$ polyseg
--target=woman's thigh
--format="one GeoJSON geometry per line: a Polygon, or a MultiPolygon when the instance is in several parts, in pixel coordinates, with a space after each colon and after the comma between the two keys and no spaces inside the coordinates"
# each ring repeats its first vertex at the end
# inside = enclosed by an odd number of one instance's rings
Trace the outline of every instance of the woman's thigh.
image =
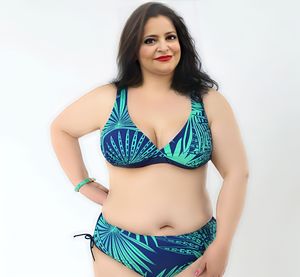
{"type": "Polygon", "coordinates": [[[97,247],[93,247],[92,249],[95,259],[93,263],[95,277],[113,277],[117,276],[128,277],[140,277],[141,275],[130,269],[121,263],[115,260],[111,257],[98,249],[97,247]]]}

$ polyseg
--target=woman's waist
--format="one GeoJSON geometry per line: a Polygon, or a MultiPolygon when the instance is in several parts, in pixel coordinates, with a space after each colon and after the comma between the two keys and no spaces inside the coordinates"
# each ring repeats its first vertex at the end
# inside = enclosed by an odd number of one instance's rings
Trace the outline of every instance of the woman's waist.
{"type": "Polygon", "coordinates": [[[151,212],[156,212],[155,207],[161,211],[161,209],[168,211],[176,210],[176,208],[189,210],[200,209],[208,205],[209,201],[209,194],[204,184],[183,182],[181,183],[162,183],[156,184],[155,182],[137,183],[130,183],[126,182],[122,183],[110,184],[107,198],[105,202],[109,203],[111,207],[125,209],[129,210],[130,212],[138,208],[151,212]]]}
{"type": "Polygon", "coordinates": [[[130,169],[121,167],[109,166],[109,178],[110,184],[123,185],[129,184],[130,185],[148,185],[155,186],[173,184],[171,185],[182,184],[200,184],[205,183],[206,177],[206,166],[191,170],[186,169],[182,169],[171,165],[165,164],[159,163],[161,164],[155,164],[139,168],[130,168],[130,169]]]}
{"type": "Polygon", "coordinates": [[[162,178],[139,178],[137,177],[133,179],[127,178],[110,178],[109,183],[109,189],[112,195],[116,197],[128,197],[129,200],[131,197],[146,200],[152,197],[158,197],[166,199],[172,196],[175,200],[178,195],[180,198],[185,197],[189,200],[193,197],[197,197],[196,201],[203,196],[202,195],[207,193],[206,190],[206,184],[205,179],[196,179],[198,178],[186,179],[179,178],[175,179],[169,178],[167,180],[162,178]]]}
{"type": "Polygon", "coordinates": [[[141,234],[156,235],[168,235],[184,233],[194,230],[211,218],[213,212],[211,204],[208,198],[199,199],[199,201],[186,201],[174,202],[167,200],[165,202],[156,200],[150,201],[128,201],[126,197],[121,200],[114,197],[109,197],[104,203],[102,207],[102,212],[107,221],[114,225],[129,231],[141,234]]]}

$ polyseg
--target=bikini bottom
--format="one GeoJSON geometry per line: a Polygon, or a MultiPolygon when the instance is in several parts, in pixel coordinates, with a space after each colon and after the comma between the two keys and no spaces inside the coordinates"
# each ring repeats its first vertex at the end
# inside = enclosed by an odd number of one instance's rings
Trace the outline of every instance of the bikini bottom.
{"type": "Polygon", "coordinates": [[[94,246],[117,261],[121,263],[130,269],[143,276],[157,276],[161,277],[165,276],[170,277],[178,274],[187,267],[199,258],[216,237],[216,220],[214,216],[204,225],[197,230],[192,232],[179,235],[168,235],[160,236],[137,234],[118,227],[108,223],[101,212],[97,220],[93,237],[89,234],[78,234],[73,237],[85,235],[85,239],[90,239],[90,248],[94,261],[95,259],[92,250],[94,246]]]}

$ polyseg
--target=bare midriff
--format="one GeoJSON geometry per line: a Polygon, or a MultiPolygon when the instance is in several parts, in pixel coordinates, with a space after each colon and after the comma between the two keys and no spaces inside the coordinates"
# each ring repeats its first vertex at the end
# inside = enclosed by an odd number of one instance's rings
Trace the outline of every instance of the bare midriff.
{"type": "Polygon", "coordinates": [[[207,164],[195,169],[185,169],[180,167],[165,163],[154,164],[138,168],[131,168],[117,167],[107,163],[110,178],[109,183],[109,193],[102,207],[102,213],[107,222],[118,227],[138,234],[149,235],[178,235],[188,233],[197,230],[203,226],[209,221],[213,214],[211,202],[206,187],[206,182],[207,164]]]}

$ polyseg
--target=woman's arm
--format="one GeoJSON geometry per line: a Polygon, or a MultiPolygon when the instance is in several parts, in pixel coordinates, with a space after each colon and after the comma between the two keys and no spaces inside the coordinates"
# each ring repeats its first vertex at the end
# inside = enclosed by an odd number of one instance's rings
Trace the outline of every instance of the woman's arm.
{"type": "Polygon", "coordinates": [[[206,113],[211,122],[210,126],[213,140],[213,151],[211,160],[223,178],[223,183],[218,197],[217,204],[216,219],[217,223],[216,238],[208,247],[200,258],[192,265],[196,276],[210,277],[213,276],[223,276],[228,262],[231,244],[233,237],[240,219],[246,195],[248,176],[248,167],[246,154],[238,126],[232,110],[229,104],[223,95],[214,90],[210,90],[203,98],[206,113]]]}
{"type": "MultiPolygon", "coordinates": [[[[89,175],[83,161],[78,139],[78,138],[73,137],[67,133],[54,123],[53,123],[51,127],[51,138],[53,147],[61,166],[68,177],[70,181],[74,187],[80,182],[89,176],[89,175]]],[[[103,205],[103,203],[107,197],[108,189],[100,184],[95,182],[87,184],[80,188],[79,192],[94,202],[98,203],[99,205],[103,205]]]]}
{"type": "Polygon", "coordinates": [[[230,245],[242,213],[246,195],[248,176],[248,166],[246,154],[237,122],[232,109],[230,105],[223,95],[216,91],[211,91],[209,97],[207,97],[206,102],[211,118],[211,129],[213,140],[213,151],[211,160],[223,178],[223,183],[218,198],[216,212],[217,227],[216,242],[225,245],[230,245]]]}
{"type": "Polygon", "coordinates": [[[247,187],[246,185],[248,181],[248,176],[246,172],[239,173],[232,173],[225,176],[218,198],[217,202],[216,217],[217,223],[217,227],[216,242],[225,246],[230,246],[241,216],[245,200],[247,187]]]}
{"type": "MultiPolygon", "coordinates": [[[[51,141],[56,155],[62,168],[74,187],[85,178],[90,177],[83,161],[79,143],[79,138],[89,133],[101,129],[100,122],[99,122],[105,112],[105,107],[111,98],[108,90],[112,91],[110,85],[104,85],[89,92],[67,107],[53,120],[50,130],[51,134],[51,141]]],[[[98,183],[94,182],[85,185],[78,191],[101,206],[107,197],[108,189],[98,183]]]]}

